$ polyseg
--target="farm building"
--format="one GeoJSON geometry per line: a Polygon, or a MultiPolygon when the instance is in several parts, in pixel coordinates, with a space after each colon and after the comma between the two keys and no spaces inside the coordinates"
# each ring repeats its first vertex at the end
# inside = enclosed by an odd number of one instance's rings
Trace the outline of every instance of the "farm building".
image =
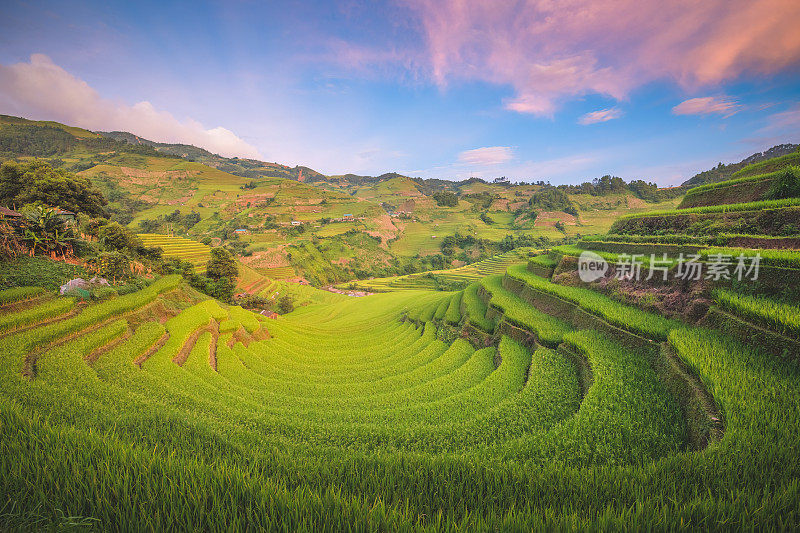
{"type": "Polygon", "coordinates": [[[4,207],[0,207],[0,221],[8,222],[12,224],[16,224],[22,218],[22,214],[12,210],[4,207]]]}
{"type": "Polygon", "coordinates": [[[56,216],[66,223],[68,225],[72,225],[76,223],[77,217],[76,213],[67,210],[57,209],[55,211],[56,216]]]}

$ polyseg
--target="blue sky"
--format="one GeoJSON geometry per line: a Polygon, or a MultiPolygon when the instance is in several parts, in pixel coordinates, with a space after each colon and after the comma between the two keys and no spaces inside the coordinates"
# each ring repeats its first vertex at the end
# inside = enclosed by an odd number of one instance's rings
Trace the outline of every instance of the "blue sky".
{"type": "Polygon", "coordinates": [[[800,7],[786,0],[675,2],[664,8],[658,1],[572,0],[562,10],[543,0],[494,3],[414,0],[383,2],[194,2],[190,3],[142,2],[11,2],[0,9],[0,113],[61,121],[95,130],[120,128],[156,140],[197,144],[226,155],[250,156],[291,165],[304,164],[327,174],[400,172],[415,176],[453,179],[474,176],[576,183],[608,174],[673,186],[720,161],[734,161],[782,142],[800,142],[800,7]]]}

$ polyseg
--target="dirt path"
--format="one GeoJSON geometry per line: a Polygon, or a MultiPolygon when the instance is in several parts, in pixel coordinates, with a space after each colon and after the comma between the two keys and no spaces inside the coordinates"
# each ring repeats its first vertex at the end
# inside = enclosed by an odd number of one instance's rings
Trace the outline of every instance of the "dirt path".
{"type": "Polygon", "coordinates": [[[141,368],[142,364],[152,356],[166,344],[170,337],[169,333],[165,332],[147,351],[134,360],[134,364],[140,368],[141,368]]]}
{"type": "Polygon", "coordinates": [[[211,332],[213,335],[215,321],[212,318],[209,323],[199,328],[193,332],[173,359],[173,362],[181,366],[183,366],[187,360],[199,337],[206,332],[211,332]]]}
{"type": "Polygon", "coordinates": [[[212,337],[210,345],[209,354],[209,363],[212,369],[217,373],[217,347],[220,333],[219,332],[219,325],[215,320],[212,325],[212,329],[211,331],[212,337]]]}

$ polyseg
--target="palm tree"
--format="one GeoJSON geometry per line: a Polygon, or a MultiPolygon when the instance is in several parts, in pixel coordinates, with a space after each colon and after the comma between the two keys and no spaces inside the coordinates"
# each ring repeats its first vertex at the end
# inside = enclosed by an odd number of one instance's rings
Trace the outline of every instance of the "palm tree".
{"type": "Polygon", "coordinates": [[[54,209],[38,206],[25,214],[25,237],[32,245],[31,255],[35,255],[37,247],[45,248],[55,260],[60,251],[63,258],[72,249],[71,238],[65,230],[64,222],[54,209]]]}

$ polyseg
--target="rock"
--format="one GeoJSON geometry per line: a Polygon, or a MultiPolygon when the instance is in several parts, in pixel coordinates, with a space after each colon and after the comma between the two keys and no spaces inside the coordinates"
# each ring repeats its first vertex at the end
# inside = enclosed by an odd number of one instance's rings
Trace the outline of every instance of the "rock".
{"type": "Polygon", "coordinates": [[[73,290],[80,289],[86,291],[89,289],[90,285],[87,281],[81,278],[76,278],[69,281],[60,287],[60,294],[64,295],[73,290]]]}

